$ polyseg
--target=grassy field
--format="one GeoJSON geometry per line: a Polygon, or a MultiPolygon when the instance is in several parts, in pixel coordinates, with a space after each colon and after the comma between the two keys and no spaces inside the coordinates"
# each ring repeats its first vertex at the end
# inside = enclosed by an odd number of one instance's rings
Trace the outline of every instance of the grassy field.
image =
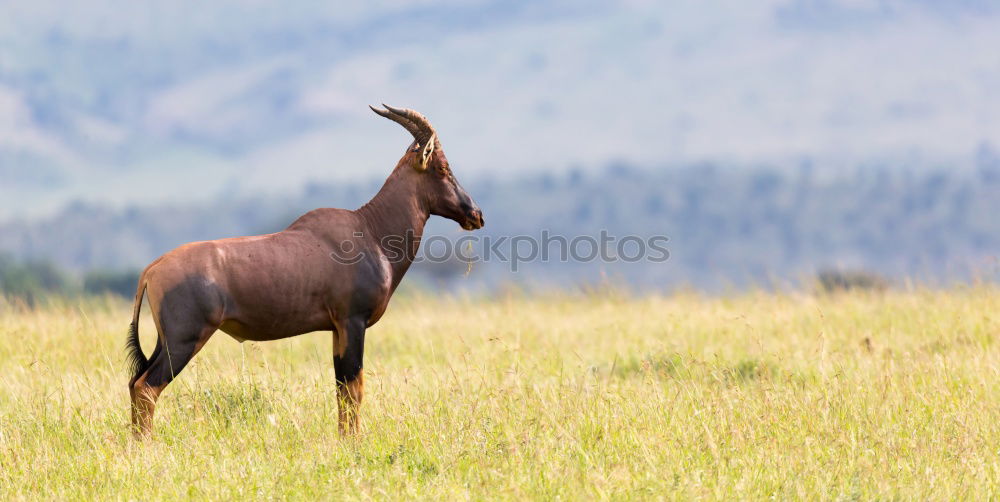
{"type": "MultiPolygon", "coordinates": [[[[529,499],[627,498],[632,499],[743,499],[1000,498],[1000,289],[978,288],[829,296],[752,294],[720,300],[689,295],[632,298],[615,294],[469,300],[412,296],[396,300],[381,323],[369,331],[366,353],[366,395],[360,436],[343,440],[336,432],[336,403],[329,334],[316,333],[284,341],[242,345],[219,332],[159,401],[153,439],[137,444],[129,435],[123,346],[130,306],[112,299],[55,302],[34,310],[0,303],[0,499],[324,498],[529,499]]],[[[152,323],[147,316],[142,325],[144,350],[152,348],[152,323]]]]}

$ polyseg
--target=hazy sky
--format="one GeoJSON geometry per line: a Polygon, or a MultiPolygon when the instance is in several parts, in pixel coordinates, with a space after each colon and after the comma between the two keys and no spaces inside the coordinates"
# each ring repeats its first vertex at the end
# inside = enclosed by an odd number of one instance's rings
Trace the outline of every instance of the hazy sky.
{"type": "Polygon", "coordinates": [[[3,3],[0,26],[0,218],[45,213],[78,198],[114,205],[195,200],[214,196],[295,190],[306,182],[379,177],[387,173],[409,141],[404,130],[366,110],[366,104],[382,102],[419,109],[433,120],[459,177],[542,169],[593,168],[617,159],[648,165],[705,160],[746,163],[791,161],[808,156],[834,167],[860,160],[961,163],[985,141],[1000,146],[1000,12],[987,1],[863,1],[859,0],[616,2],[447,2],[387,1],[332,8],[329,2],[176,1],[154,5],[131,2],[40,2],[3,3]]]}

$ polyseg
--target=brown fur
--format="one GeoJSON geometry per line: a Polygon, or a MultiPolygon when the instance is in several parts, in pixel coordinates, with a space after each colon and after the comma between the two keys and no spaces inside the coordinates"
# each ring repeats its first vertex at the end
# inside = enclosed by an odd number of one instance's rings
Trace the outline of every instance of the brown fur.
{"type": "Polygon", "coordinates": [[[358,411],[364,394],[364,373],[362,369],[354,380],[346,383],[338,383],[338,393],[339,429],[342,434],[354,434],[358,431],[359,421],[358,411]]]}
{"type": "Polygon", "coordinates": [[[149,435],[156,400],[165,388],[218,329],[239,340],[268,341],[324,330],[334,332],[334,359],[340,399],[340,430],[347,432],[357,431],[358,407],[363,396],[363,349],[365,329],[378,321],[417,252],[424,225],[431,214],[452,219],[469,231],[483,226],[483,214],[453,176],[436,134],[421,114],[390,108],[390,112],[375,111],[405,126],[416,138],[375,197],[358,210],[318,209],[305,214],[280,233],[193,243],[172,250],[150,264],[140,276],[129,343],[134,372],[129,387],[132,403],[132,421],[138,436],[149,435]],[[157,345],[148,361],[138,345],[138,316],[144,294],[148,299],[158,334],[157,345]],[[345,250],[364,257],[351,264],[331,257],[345,256],[345,250]]]}

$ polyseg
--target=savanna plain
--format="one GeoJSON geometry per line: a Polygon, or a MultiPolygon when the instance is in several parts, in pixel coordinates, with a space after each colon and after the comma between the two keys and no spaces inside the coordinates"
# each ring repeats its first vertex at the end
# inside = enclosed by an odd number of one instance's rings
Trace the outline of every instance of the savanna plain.
{"type": "MultiPolygon", "coordinates": [[[[358,436],[339,437],[330,334],[316,333],[276,342],[240,344],[220,331],[159,399],[152,438],[139,443],[130,438],[124,345],[131,305],[115,298],[44,300],[33,306],[0,301],[0,499],[100,500],[205,498],[212,499],[763,499],[987,499],[1000,497],[1000,288],[978,285],[939,291],[916,289],[878,293],[749,293],[720,298],[687,294],[637,296],[611,291],[572,294],[445,297],[414,293],[397,298],[382,321],[368,331],[365,358],[366,391],[358,436]]],[[[155,335],[150,317],[143,315],[140,331],[148,355],[155,335]]]]}

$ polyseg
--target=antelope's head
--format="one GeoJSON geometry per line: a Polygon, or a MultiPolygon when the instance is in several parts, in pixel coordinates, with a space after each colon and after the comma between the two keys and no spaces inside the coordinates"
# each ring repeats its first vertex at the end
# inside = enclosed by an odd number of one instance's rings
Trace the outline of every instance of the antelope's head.
{"type": "Polygon", "coordinates": [[[475,230],[483,227],[484,223],[483,212],[459,183],[451,169],[434,129],[424,115],[413,110],[396,108],[383,104],[385,110],[370,107],[375,113],[398,123],[413,135],[414,140],[399,164],[412,168],[411,174],[418,191],[432,214],[441,216],[455,221],[465,230],[475,230]]]}

